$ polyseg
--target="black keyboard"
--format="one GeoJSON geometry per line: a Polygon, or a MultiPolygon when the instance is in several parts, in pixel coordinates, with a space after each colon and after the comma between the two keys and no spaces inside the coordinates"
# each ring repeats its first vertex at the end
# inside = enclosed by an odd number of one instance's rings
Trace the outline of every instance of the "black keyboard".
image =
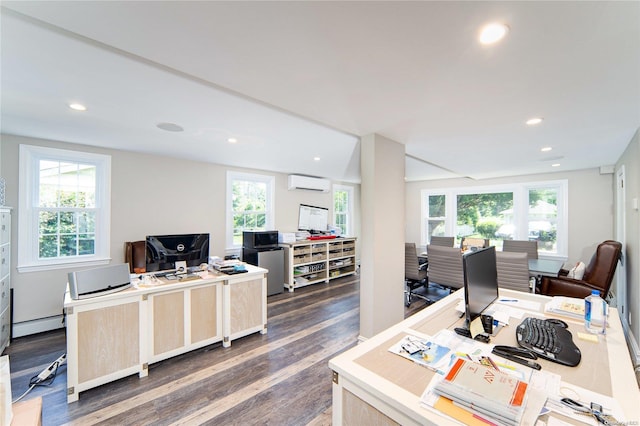
{"type": "Polygon", "coordinates": [[[531,350],[541,357],[557,363],[569,366],[574,366],[578,365],[581,359],[581,353],[579,349],[573,341],[572,335],[567,329],[567,325],[562,321],[553,319],[547,320],[529,317],[524,319],[520,325],[516,328],[516,335],[517,341],[520,346],[531,350]]]}

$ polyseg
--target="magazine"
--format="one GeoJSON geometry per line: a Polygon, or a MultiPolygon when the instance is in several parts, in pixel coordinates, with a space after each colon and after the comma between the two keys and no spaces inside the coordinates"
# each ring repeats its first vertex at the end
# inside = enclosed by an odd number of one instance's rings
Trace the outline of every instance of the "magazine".
{"type": "Polygon", "coordinates": [[[388,349],[389,351],[436,371],[446,367],[449,363],[451,356],[451,349],[445,346],[435,343],[431,337],[420,337],[412,335],[407,335],[398,342],[388,349]]]}

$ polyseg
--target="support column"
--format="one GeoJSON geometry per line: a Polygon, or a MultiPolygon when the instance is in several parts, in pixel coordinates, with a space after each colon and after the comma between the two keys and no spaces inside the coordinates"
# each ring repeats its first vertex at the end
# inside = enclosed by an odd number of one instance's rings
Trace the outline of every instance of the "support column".
{"type": "Polygon", "coordinates": [[[360,304],[360,339],[366,339],[404,319],[404,304],[403,300],[404,284],[405,200],[405,150],[404,145],[375,134],[361,137],[361,245],[360,304]]]}

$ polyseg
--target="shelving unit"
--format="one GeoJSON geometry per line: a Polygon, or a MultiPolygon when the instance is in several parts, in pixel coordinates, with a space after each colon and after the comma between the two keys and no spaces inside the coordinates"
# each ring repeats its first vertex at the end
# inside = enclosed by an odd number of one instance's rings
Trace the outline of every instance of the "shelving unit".
{"type": "Polygon", "coordinates": [[[11,233],[11,210],[6,207],[0,208],[0,355],[9,344],[11,331],[11,314],[10,293],[11,289],[10,274],[11,233]]]}
{"type": "Polygon", "coordinates": [[[285,286],[291,293],[297,288],[321,282],[328,282],[333,279],[356,273],[356,261],[355,238],[339,238],[327,240],[309,240],[280,244],[285,250],[285,286]]]}

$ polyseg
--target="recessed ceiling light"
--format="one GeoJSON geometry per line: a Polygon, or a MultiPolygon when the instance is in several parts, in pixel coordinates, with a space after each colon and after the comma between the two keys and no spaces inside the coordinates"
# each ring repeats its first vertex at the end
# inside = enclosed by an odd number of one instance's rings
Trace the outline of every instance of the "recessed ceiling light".
{"type": "Polygon", "coordinates": [[[85,111],[87,110],[86,106],[83,105],[78,103],[72,103],[68,105],[69,107],[70,108],[77,111],[85,111]]]}
{"type": "Polygon", "coordinates": [[[237,143],[237,139],[235,138],[231,138],[233,137],[227,139],[228,143],[233,143],[231,144],[237,143]]]}
{"type": "Polygon", "coordinates": [[[541,147],[541,152],[548,152],[552,150],[552,147],[543,147],[542,149],[541,147]]]}
{"type": "Polygon", "coordinates": [[[157,124],[157,127],[163,130],[173,132],[180,132],[184,131],[183,127],[180,126],[174,123],[163,122],[157,124]]]}
{"type": "Polygon", "coordinates": [[[550,167],[559,167],[560,165],[560,163],[555,163],[550,165],[552,166],[550,167]]]}
{"type": "Polygon", "coordinates": [[[320,161],[320,157],[317,156],[313,158],[315,162],[316,161],[320,161]]]}
{"type": "Polygon", "coordinates": [[[496,42],[500,40],[508,33],[509,29],[507,25],[499,23],[492,23],[483,27],[480,34],[479,38],[480,44],[491,44],[496,42]]]}
{"type": "Polygon", "coordinates": [[[540,124],[543,120],[543,118],[539,117],[535,117],[526,121],[526,124],[531,126],[534,125],[540,124]]]}

